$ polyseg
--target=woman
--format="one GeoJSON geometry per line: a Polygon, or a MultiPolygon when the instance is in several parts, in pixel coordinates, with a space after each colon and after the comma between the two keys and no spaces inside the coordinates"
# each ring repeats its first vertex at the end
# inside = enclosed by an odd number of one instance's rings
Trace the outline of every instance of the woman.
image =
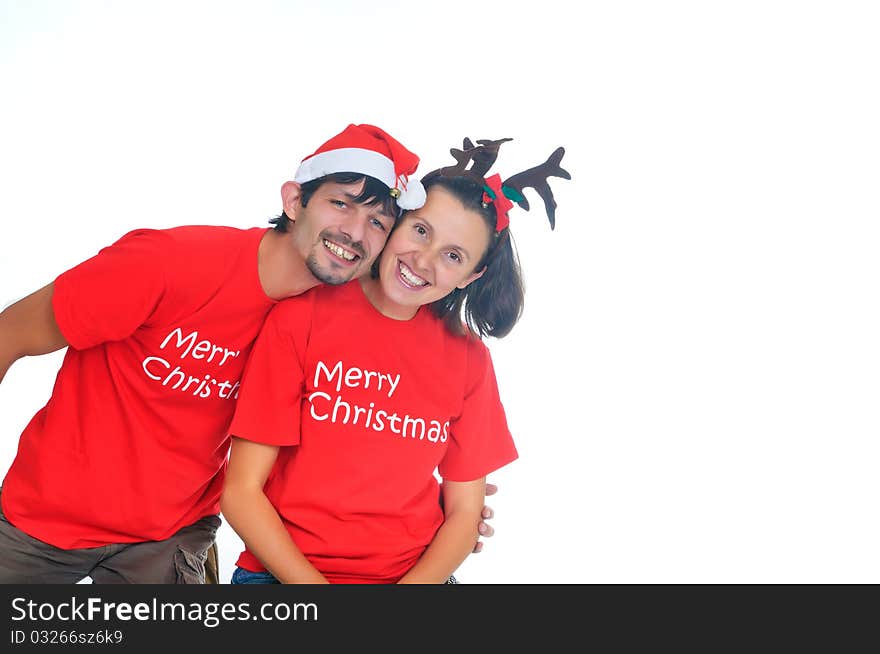
{"type": "Polygon", "coordinates": [[[475,545],[487,474],[517,458],[500,401],[490,356],[478,336],[504,336],[521,315],[523,296],[521,277],[506,225],[508,203],[497,174],[486,181],[476,172],[456,170],[451,177],[438,170],[423,180],[428,196],[423,207],[405,214],[389,238],[372,277],[341,286],[319,288],[279,304],[268,317],[248,363],[230,432],[234,438],[221,505],[224,515],[246,544],[232,583],[445,583],[475,545]],[[442,495],[434,470],[443,477],[442,495]]]}

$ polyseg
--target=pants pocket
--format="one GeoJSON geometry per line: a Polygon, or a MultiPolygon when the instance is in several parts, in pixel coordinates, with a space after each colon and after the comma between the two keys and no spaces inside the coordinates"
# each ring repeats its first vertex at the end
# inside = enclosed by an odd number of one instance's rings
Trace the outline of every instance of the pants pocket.
{"type": "Polygon", "coordinates": [[[174,563],[176,574],[176,584],[206,584],[205,576],[206,574],[205,568],[205,564],[207,557],[207,551],[191,552],[178,545],[177,551],[174,556],[174,563]]]}

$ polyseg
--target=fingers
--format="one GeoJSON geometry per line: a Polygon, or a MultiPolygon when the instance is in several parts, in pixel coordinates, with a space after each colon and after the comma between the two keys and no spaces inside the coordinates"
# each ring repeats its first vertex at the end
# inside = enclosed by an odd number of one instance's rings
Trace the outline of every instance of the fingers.
{"type": "MultiPolygon", "coordinates": [[[[484,521],[494,518],[494,510],[488,506],[484,506],[481,512],[481,521],[478,526],[478,530],[480,537],[492,537],[494,534],[494,528],[484,521]]],[[[495,494],[498,489],[497,485],[486,482],[485,491],[486,496],[495,494]]],[[[478,553],[482,551],[483,547],[482,541],[478,540],[473,549],[473,553],[478,553]]]]}
{"type": "MultiPolygon", "coordinates": [[[[481,537],[492,537],[494,534],[494,528],[486,522],[481,521],[478,526],[478,532],[481,537]]],[[[494,511],[490,507],[484,506],[482,513],[483,520],[491,519],[494,515],[494,511]]],[[[478,540],[473,549],[473,553],[478,553],[482,551],[483,545],[482,541],[478,540]]]]}

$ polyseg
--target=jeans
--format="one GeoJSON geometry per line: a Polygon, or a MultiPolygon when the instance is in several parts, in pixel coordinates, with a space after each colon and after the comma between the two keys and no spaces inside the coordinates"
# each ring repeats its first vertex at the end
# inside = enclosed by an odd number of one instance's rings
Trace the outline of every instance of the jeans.
{"type": "Polygon", "coordinates": [[[278,584],[280,583],[270,572],[253,572],[240,567],[237,567],[233,573],[231,580],[231,584],[278,584]]]}
{"type": "MultiPolygon", "coordinates": [[[[231,584],[278,584],[280,583],[270,572],[254,572],[238,567],[237,567],[232,576],[231,584]]],[[[457,584],[459,583],[455,577],[451,575],[445,584],[457,584]]]]}

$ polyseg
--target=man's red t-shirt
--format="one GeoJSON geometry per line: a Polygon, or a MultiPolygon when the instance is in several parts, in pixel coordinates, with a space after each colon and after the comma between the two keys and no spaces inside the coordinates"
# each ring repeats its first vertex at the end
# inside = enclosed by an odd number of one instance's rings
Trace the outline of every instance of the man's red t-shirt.
{"type": "MultiPolygon", "coordinates": [[[[394,583],[415,564],[443,522],[435,469],[444,479],[463,482],[480,478],[517,458],[500,399],[488,349],[479,339],[452,335],[424,306],[411,321],[397,321],[379,314],[367,300],[358,281],[338,287],[319,287],[278,304],[269,315],[248,362],[230,432],[233,436],[283,447],[264,489],[298,547],[330,581],[346,583],[394,583]]],[[[244,550],[237,565],[255,572],[265,569],[251,552],[244,550]]]]}
{"type": "Polygon", "coordinates": [[[228,450],[228,425],[233,413],[244,363],[269,309],[276,303],[264,294],[258,276],[258,247],[266,229],[191,226],[164,230],[136,230],[54,280],[53,308],[57,323],[69,346],[48,404],[35,415],[21,436],[18,452],[2,486],[2,509],[10,522],[33,537],[64,549],[163,539],[204,516],[217,513],[228,450]]]}

